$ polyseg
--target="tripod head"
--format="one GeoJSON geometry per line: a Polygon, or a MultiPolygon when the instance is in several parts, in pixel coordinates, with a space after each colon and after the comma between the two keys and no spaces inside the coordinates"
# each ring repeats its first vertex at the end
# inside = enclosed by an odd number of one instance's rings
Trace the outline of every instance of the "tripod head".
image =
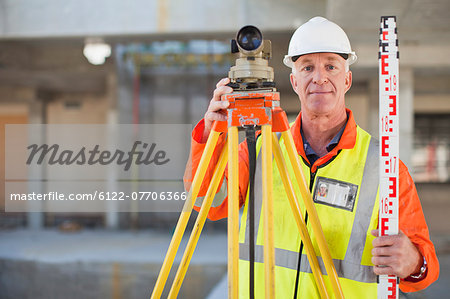
{"type": "Polygon", "coordinates": [[[261,31],[255,26],[248,25],[241,28],[238,32],[235,39],[231,40],[231,53],[239,53],[235,66],[232,66],[229,72],[230,83],[229,86],[236,90],[263,89],[274,89],[275,85],[273,68],[268,65],[268,62],[271,57],[271,44],[270,40],[264,40],[261,31]]]}

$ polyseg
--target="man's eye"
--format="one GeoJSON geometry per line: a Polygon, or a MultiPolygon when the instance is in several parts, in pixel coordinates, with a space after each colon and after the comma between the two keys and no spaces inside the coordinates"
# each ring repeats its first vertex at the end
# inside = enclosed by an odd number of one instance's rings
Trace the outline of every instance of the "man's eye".
{"type": "Polygon", "coordinates": [[[327,67],[331,70],[334,70],[335,68],[335,66],[331,65],[330,65],[327,67]]]}
{"type": "Polygon", "coordinates": [[[312,69],[312,67],[311,66],[308,66],[304,67],[304,70],[307,71],[311,71],[312,69]]]}

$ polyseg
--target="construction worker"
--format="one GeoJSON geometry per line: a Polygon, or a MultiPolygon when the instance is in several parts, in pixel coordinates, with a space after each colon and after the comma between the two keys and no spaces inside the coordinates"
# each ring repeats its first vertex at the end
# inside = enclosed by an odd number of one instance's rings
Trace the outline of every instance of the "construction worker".
{"type": "MultiPolygon", "coordinates": [[[[291,84],[301,103],[301,111],[291,128],[297,151],[301,158],[302,168],[308,182],[344,295],[348,298],[375,298],[377,293],[376,275],[388,274],[400,277],[400,289],[406,293],[425,289],[438,278],[439,266],[434,247],[431,241],[415,186],[406,166],[400,161],[399,180],[399,235],[377,237],[379,201],[378,194],[378,167],[379,151],[377,141],[355,123],[353,114],[345,105],[345,95],[352,85],[352,73],[348,68],[357,58],[344,31],[336,24],[322,17],[315,17],[298,28],[292,36],[284,63],[293,70],[290,76],[291,84]],[[320,186],[327,186],[326,194],[320,190],[320,186]]],[[[273,177],[275,253],[275,282],[277,298],[320,298],[319,294],[277,169],[274,162],[273,177]]],[[[220,100],[222,95],[233,91],[227,84],[230,80],[222,79],[217,85],[204,117],[193,130],[191,160],[185,176],[187,188],[196,169],[212,126],[213,121],[225,121],[228,103],[220,100]]],[[[239,176],[240,206],[244,206],[240,227],[239,293],[242,298],[249,297],[248,252],[247,191],[249,178],[247,145],[245,141],[239,145],[239,176]]],[[[264,293],[263,234],[261,199],[255,196],[255,233],[256,237],[255,256],[255,298],[263,298],[264,293]]],[[[227,185],[225,172],[222,185],[218,190],[208,217],[213,220],[227,217],[227,185]]],[[[213,170],[212,162],[198,196],[205,196],[213,170]]],[[[320,256],[314,234],[307,224],[310,235],[320,262],[320,256]]],[[[261,193],[261,182],[255,179],[255,194],[261,193]]],[[[259,154],[256,169],[256,178],[261,170],[259,154]]],[[[217,161],[220,151],[216,149],[212,161],[217,161]]],[[[329,295],[332,291],[329,280],[325,279],[329,295]]],[[[285,156],[287,156],[282,138],[279,142],[285,156]]],[[[225,138],[222,133],[218,148],[224,144],[225,138]]],[[[257,153],[261,147],[261,138],[257,139],[257,153]]],[[[306,210],[300,200],[301,210],[306,210]]],[[[321,265],[322,272],[325,276],[325,268],[321,265]]],[[[201,198],[196,203],[197,211],[201,198]]]]}

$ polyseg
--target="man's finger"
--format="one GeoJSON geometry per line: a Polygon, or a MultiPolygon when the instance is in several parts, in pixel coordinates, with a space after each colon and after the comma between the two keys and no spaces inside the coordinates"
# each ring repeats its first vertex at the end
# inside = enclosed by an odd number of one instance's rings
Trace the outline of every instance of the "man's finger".
{"type": "Polygon", "coordinates": [[[396,262],[396,260],[394,257],[390,256],[372,256],[371,260],[374,265],[377,266],[388,266],[392,267],[396,262]]]}
{"type": "Polygon", "coordinates": [[[393,275],[395,274],[393,268],[388,266],[375,266],[374,265],[373,270],[376,275],[393,275]]]}
{"type": "Polygon", "coordinates": [[[375,238],[372,243],[374,248],[375,247],[388,246],[389,246],[393,245],[396,241],[398,237],[397,235],[392,235],[394,236],[383,236],[375,238]]]}
{"type": "Polygon", "coordinates": [[[374,247],[372,250],[372,255],[375,256],[390,256],[394,253],[391,247],[374,247]]]}
{"type": "Polygon", "coordinates": [[[221,87],[219,86],[223,86],[229,83],[230,81],[230,79],[228,78],[223,78],[216,84],[216,88],[221,87]]]}
{"type": "Polygon", "coordinates": [[[225,121],[227,120],[227,116],[221,113],[217,112],[212,112],[210,111],[206,113],[205,118],[206,119],[212,122],[213,121],[225,121]]]}
{"type": "Polygon", "coordinates": [[[210,104],[209,109],[208,107],[208,112],[216,112],[220,110],[225,109],[229,106],[229,102],[227,101],[212,101],[210,104]]]}
{"type": "Polygon", "coordinates": [[[228,93],[232,93],[233,91],[233,89],[231,87],[227,86],[220,86],[216,88],[213,93],[213,101],[219,101],[221,100],[221,96],[228,93]]]}

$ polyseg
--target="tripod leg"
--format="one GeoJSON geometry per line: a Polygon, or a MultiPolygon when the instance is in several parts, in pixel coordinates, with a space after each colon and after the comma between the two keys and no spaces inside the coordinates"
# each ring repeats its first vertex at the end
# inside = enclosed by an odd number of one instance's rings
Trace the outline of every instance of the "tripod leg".
{"type": "Polygon", "coordinates": [[[228,127],[228,149],[229,153],[228,172],[228,298],[238,298],[238,281],[239,243],[239,176],[238,135],[238,127],[228,127]]]}
{"type": "Polygon", "coordinates": [[[166,282],[176,254],[179,246],[192,210],[194,203],[199,191],[209,163],[218,140],[220,133],[213,130],[208,138],[203,155],[202,156],[196,173],[193,180],[192,184],[182,211],[178,221],[177,225],[164,261],[162,266],[154,289],[151,296],[151,299],[160,298],[164,288],[165,282],[166,282]]]}
{"type": "Polygon", "coordinates": [[[274,132],[272,135],[273,152],[278,169],[285,189],[287,194],[293,215],[299,230],[300,236],[305,246],[307,255],[321,298],[329,298],[318,261],[304,220],[302,216],[300,208],[298,204],[298,200],[293,189],[288,170],[282,154],[279,142],[274,132]]]}
{"type": "Polygon", "coordinates": [[[222,151],[218,162],[215,168],[213,177],[212,178],[207,193],[203,202],[187,245],[179,267],[176,274],[175,278],[168,296],[168,298],[176,298],[180,289],[196,246],[209,211],[216,192],[225,169],[228,157],[228,146],[226,144],[222,151]]]}
{"type": "Polygon", "coordinates": [[[255,201],[254,191],[255,183],[256,154],[256,139],[255,134],[256,132],[254,127],[250,126],[245,129],[248,150],[249,164],[249,180],[248,197],[248,201],[249,237],[249,299],[254,299],[255,297],[254,290],[255,292],[254,284],[255,274],[254,272],[255,256],[255,201]]]}
{"type": "Polygon", "coordinates": [[[273,208],[272,163],[272,129],[271,125],[262,125],[262,162],[263,194],[264,216],[264,253],[265,275],[265,298],[275,298],[275,256],[273,222],[273,208]]]}
{"type": "Polygon", "coordinates": [[[322,258],[336,298],[344,298],[344,297],[333,262],[330,252],[327,245],[317,212],[312,200],[311,194],[306,184],[306,181],[301,170],[301,165],[297,153],[292,135],[289,129],[281,133],[284,139],[286,144],[286,148],[291,162],[293,166],[294,171],[300,190],[302,199],[305,205],[307,211],[310,217],[310,222],[317,241],[322,258]]]}

